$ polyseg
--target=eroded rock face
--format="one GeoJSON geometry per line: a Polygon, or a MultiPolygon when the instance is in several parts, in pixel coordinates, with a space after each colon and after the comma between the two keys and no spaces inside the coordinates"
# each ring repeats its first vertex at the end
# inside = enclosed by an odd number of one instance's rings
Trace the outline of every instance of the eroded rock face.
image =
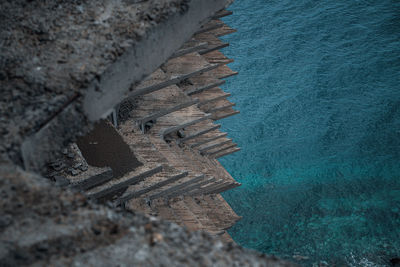
{"type": "Polygon", "coordinates": [[[42,171],[43,164],[51,158],[54,153],[76,137],[87,132],[91,121],[96,121],[115,105],[123,99],[123,95],[129,92],[133,86],[153,71],[189,38],[191,33],[199,27],[201,22],[228,3],[228,0],[211,1],[205,5],[202,1],[168,0],[131,1],[127,0],[111,1],[106,0],[98,1],[39,1],[17,0],[0,2],[0,45],[1,49],[0,60],[0,160],[12,162],[31,170],[42,171]],[[177,40],[164,32],[171,24],[179,27],[182,19],[193,23],[182,34],[181,39],[177,40]],[[144,56],[154,55],[153,60],[143,60],[144,56]],[[202,14],[192,21],[193,14],[202,14]],[[155,46],[145,45],[146,41],[151,43],[155,46]],[[116,85],[116,81],[123,82],[116,85]]]}
{"type": "Polygon", "coordinates": [[[29,265],[44,266],[50,264],[57,266],[71,265],[92,266],[169,266],[202,266],[206,265],[231,266],[235,264],[239,266],[293,266],[277,259],[246,250],[234,244],[224,244],[220,240],[202,232],[190,232],[172,223],[161,221],[155,218],[139,214],[113,210],[105,206],[91,203],[81,194],[59,189],[42,177],[23,171],[17,167],[9,165],[0,165],[0,172],[0,260],[1,266],[10,266],[29,265]]]}

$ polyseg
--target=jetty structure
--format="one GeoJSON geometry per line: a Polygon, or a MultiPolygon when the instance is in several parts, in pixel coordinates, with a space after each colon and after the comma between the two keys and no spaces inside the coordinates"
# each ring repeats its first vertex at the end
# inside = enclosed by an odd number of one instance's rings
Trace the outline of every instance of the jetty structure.
{"type": "Polygon", "coordinates": [[[225,56],[218,50],[228,45],[218,38],[235,31],[219,19],[232,13],[223,10],[216,13],[205,23],[178,49],[158,68],[139,83],[134,85],[123,100],[102,116],[108,118],[96,122],[93,129],[68,147],[63,158],[51,161],[46,175],[57,180],[62,179],[73,187],[84,191],[87,196],[102,202],[110,201],[116,206],[121,205],[126,209],[137,210],[175,222],[192,230],[203,230],[216,235],[222,235],[225,240],[231,240],[226,231],[240,218],[218,193],[240,186],[219,163],[218,158],[238,151],[237,145],[220,130],[216,121],[238,113],[227,98],[230,94],[223,91],[219,86],[224,83],[224,79],[237,74],[226,65],[233,61],[225,56]]]}
{"type": "Polygon", "coordinates": [[[247,251],[234,244],[226,231],[240,218],[219,194],[240,185],[217,160],[241,149],[221,129],[217,121],[238,113],[228,98],[230,94],[220,88],[227,78],[238,73],[226,66],[233,61],[218,50],[228,46],[219,37],[236,32],[220,19],[232,13],[226,9],[231,0],[67,1],[30,1],[20,0],[0,2],[1,42],[0,69],[0,123],[1,131],[0,154],[0,190],[2,195],[0,223],[0,262],[6,266],[50,263],[55,265],[86,264],[100,266],[132,264],[193,264],[201,258],[200,265],[243,263],[274,264],[268,266],[291,266],[278,260],[247,251]],[[190,231],[201,230],[217,237],[213,238],[176,229],[164,219],[185,227],[190,231]],[[139,215],[138,210],[151,217],[139,215]],[[237,258],[233,253],[246,255],[237,258]],[[184,255],[175,259],[176,253],[184,255]],[[203,243],[207,248],[198,248],[203,243]],[[194,255],[200,249],[202,254],[194,255]]]}

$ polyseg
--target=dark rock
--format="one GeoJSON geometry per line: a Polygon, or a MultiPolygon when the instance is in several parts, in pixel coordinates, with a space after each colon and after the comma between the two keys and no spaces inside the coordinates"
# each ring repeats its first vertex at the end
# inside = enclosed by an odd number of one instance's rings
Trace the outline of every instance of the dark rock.
{"type": "Polygon", "coordinates": [[[66,186],[70,184],[70,181],[69,180],[62,176],[55,176],[54,179],[55,177],[56,185],[58,186],[62,186],[60,187],[66,186]]]}
{"type": "Polygon", "coordinates": [[[85,164],[82,164],[79,169],[82,171],[86,171],[88,168],[89,167],[85,164]]]}
{"type": "Polygon", "coordinates": [[[94,204],[85,199],[81,194],[51,186],[47,180],[9,165],[0,165],[0,192],[6,192],[10,197],[0,200],[0,210],[7,212],[11,218],[5,230],[0,232],[0,262],[6,266],[36,265],[41,266],[137,266],[202,266],[206,265],[225,266],[296,266],[287,262],[242,248],[232,243],[224,244],[217,238],[201,232],[189,232],[185,229],[174,224],[140,214],[121,211],[117,212],[105,206],[94,204]],[[19,238],[27,235],[31,237],[27,244],[25,238],[19,238]],[[19,227],[22,221],[25,227],[19,227]]]}
{"type": "Polygon", "coordinates": [[[8,226],[12,223],[12,216],[7,214],[1,214],[0,217],[0,229],[3,228],[4,228],[8,226]]]}
{"type": "Polygon", "coordinates": [[[75,163],[72,167],[75,169],[80,169],[80,168],[82,165],[82,163],[78,162],[79,163],[75,163]]]}
{"type": "Polygon", "coordinates": [[[180,138],[184,138],[186,136],[183,130],[178,130],[177,132],[177,136],[180,138]]]}
{"type": "Polygon", "coordinates": [[[75,176],[79,174],[79,171],[75,169],[71,168],[69,168],[68,171],[72,176],[75,176]]]}
{"type": "Polygon", "coordinates": [[[400,257],[398,258],[394,258],[390,259],[390,262],[392,266],[400,266],[400,257]]]}

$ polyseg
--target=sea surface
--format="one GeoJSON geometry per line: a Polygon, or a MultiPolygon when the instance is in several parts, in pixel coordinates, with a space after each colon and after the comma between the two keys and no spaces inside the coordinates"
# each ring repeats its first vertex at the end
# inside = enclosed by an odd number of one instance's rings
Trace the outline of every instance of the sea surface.
{"type": "Polygon", "coordinates": [[[240,75],[229,78],[222,89],[233,94],[230,99],[242,113],[233,117],[222,120],[223,128],[243,150],[220,160],[233,177],[244,185],[222,194],[237,213],[244,218],[228,231],[235,241],[243,246],[296,261],[305,266],[324,264],[339,266],[388,266],[390,258],[400,257],[400,0],[381,0],[377,1],[355,0],[322,1],[312,0],[237,0],[229,9],[235,14],[222,19],[238,32],[222,38],[231,45],[222,52],[236,61],[228,65],[240,75]]]}

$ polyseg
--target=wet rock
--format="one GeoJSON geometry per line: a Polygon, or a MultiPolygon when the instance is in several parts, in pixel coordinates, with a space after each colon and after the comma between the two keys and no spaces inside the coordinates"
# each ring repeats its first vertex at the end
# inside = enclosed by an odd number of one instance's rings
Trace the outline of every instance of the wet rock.
{"type": "Polygon", "coordinates": [[[69,168],[68,171],[72,176],[75,176],[79,174],[79,171],[75,169],[71,168],[69,168]]]}
{"type": "Polygon", "coordinates": [[[62,176],[55,176],[54,179],[55,177],[56,185],[58,186],[62,186],[60,187],[66,186],[70,184],[70,181],[66,178],[62,176]]]}
{"type": "Polygon", "coordinates": [[[242,248],[234,244],[224,244],[217,238],[201,232],[189,232],[180,226],[138,213],[122,212],[117,212],[105,206],[97,205],[88,201],[81,194],[72,192],[52,186],[47,180],[9,165],[0,165],[0,193],[6,192],[10,197],[0,199],[0,210],[7,212],[11,218],[5,227],[4,231],[0,231],[0,262],[6,266],[34,265],[39,266],[169,266],[233,266],[296,266],[287,262],[242,248]]]}
{"type": "Polygon", "coordinates": [[[82,164],[79,169],[82,171],[84,171],[88,170],[88,166],[86,164],[82,164]]]}
{"type": "Polygon", "coordinates": [[[298,261],[307,260],[310,258],[307,256],[297,255],[293,255],[293,259],[294,259],[298,261]]]}
{"type": "Polygon", "coordinates": [[[80,168],[82,165],[82,163],[78,162],[76,163],[72,166],[74,169],[80,169],[80,168]]]}
{"type": "Polygon", "coordinates": [[[325,261],[320,261],[319,263],[319,267],[323,267],[328,266],[330,265],[325,261]]]}
{"type": "Polygon", "coordinates": [[[390,259],[391,266],[400,266],[400,257],[398,258],[394,258],[390,259]]]}
{"type": "Polygon", "coordinates": [[[0,229],[6,227],[12,223],[12,219],[11,215],[4,214],[0,214],[0,229]]]}
{"type": "Polygon", "coordinates": [[[177,132],[177,136],[180,138],[184,138],[186,136],[183,130],[178,130],[177,132]]]}

